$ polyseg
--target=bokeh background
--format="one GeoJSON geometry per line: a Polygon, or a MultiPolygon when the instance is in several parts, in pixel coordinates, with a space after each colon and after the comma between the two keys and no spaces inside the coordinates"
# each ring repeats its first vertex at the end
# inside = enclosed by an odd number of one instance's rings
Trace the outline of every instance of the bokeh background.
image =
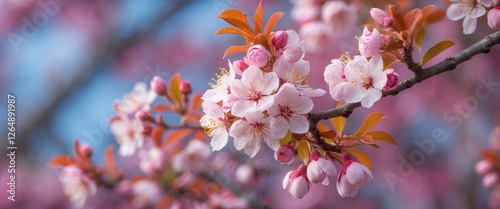
{"type": "MultiPolygon", "coordinates": [[[[245,41],[240,37],[228,35],[214,36],[215,31],[227,24],[216,17],[223,9],[234,8],[253,14],[259,1],[227,0],[127,1],[84,0],[1,0],[0,5],[0,93],[1,100],[0,123],[2,136],[0,146],[0,208],[71,208],[69,202],[62,192],[58,178],[60,170],[48,167],[47,162],[55,155],[72,153],[73,140],[77,138],[94,147],[94,161],[101,163],[105,147],[115,142],[107,124],[108,119],[114,114],[112,102],[120,98],[138,82],[148,82],[156,75],[167,78],[177,72],[181,73],[184,79],[190,80],[195,92],[203,92],[220,67],[227,67],[227,60],[222,58],[225,48],[245,41]],[[8,92],[16,95],[16,180],[16,203],[7,200],[7,168],[6,109],[8,92]],[[55,2],[56,9],[47,5],[55,2]]],[[[298,159],[292,165],[282,166],[275,162],[269,149],[264,150],[250,163],[272,168],[273,172],[264,178],[259,179],[252,189],[273,208],[486,208],[489,192],[481,186],[481,177],[474,173],[474,164],[479,160],[478,149],[489,147],[488,138],[495,125],[495,117],[500,108],[500,87],[493,88],[487,98],[478,99],[475,89],[482,85],[481,80],[500,81],[500,46],[494,46],[489,54],[476,56],[453,71],[432,78],[394,97],[387,97],[378,102],[371,109],[357,108],[348,120],[347,132],[352,134],[370,112],[380,111],[389,116],[376,127],[394,135],[400,146],[382,145],[378,150],[371,148],[364,149],[372,158],[375,183],[370,188],[362,188],[356,198],[340,198],[333,183],[327,187],[314,185],[310,193],[300,200],[295,199],[281,188],[281,181],[286,172],[299,166],[298,159]],[[416,142],[429,141],[437,130],[447,136],[421,159],[415,158],[415,150],[421,150],[416,142]],[[422,162],[412,170],[401,173],[401,165],[412,157],[422,162]],[[386,177],[391,174],[400,175],[402,180],[391,186],[386,177]]],[[[322,77],[325,66],[334,58],[338,58],[347,48],[356,55],[357,41],[354,37],[361,35],[361,24],[369,22],[368,5],[359,10],[358,24],[349,35],[327,45],[323,51],[306,53],[305,59],[311,62],[310,84],[314,87],[328,89],[322,77]]],[[[493,32],[486,24],[486,16],[478,19],[478,28],[473,35],[462,35],[461,22],[454,22],[447,19],[428,27],[424,50],[441,40],[449,39],[457,44],[427,64],[429,66],[461,50],[493,32]]],[[[275,30],[300,29],[291,17],[292,1],[263,1],[264,17],[268,18],[274,11],[284,11],[285,15],[276,26],[275,30]]],[[[336,103],[327,95],[314,99],[316,111],[334,107],[336,103]]],[[[412,7],[420,7],[435,3],[439,9],[447,9],[447,1],[413,1],[412,7]]],[[[411,75],[403,64],[395,67],[403,79],[411,75]]],[[[137,159],[119,159],[124,162],[137,165],[137,159]]],[[[239,59],[243,54],[229,56],[231,60],[239,59]]],[[[233,146],[227,146],[224,151],[234,152],[233,146]]]]}

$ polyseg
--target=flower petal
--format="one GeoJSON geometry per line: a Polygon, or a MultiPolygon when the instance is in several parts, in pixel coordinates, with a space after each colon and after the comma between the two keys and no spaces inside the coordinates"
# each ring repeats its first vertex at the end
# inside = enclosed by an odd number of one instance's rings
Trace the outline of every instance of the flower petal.
{"type": "Polygon", "coordinates": [[[373,89],[369,89],[365,96],[361,101],[361,105],[366,108],[370,108],[374,103],[380,99],[382,95],[382,91],[381,90],[373,89]]]}
{"type": "Polygon", "coordinates": [[[465,16],[465,18],[463,22],[463,33],[466,34],[471,34],[475,31],[477,22],[477,20],[476,18],[472,18],[469,16],[465,16]]]}
{"type": "Polygon", "coordinates": [[[290,119],[289,120],[289,128],[291,132],[300,134],[302,133],[306,133],[309,129],[309,122],[305,116],[301,115],[292,115],[290,119]]]}
{"type": "Polygon", "coordinates": [[[462,6],[458,3],[452,3],[448,8],[446,12],[447,16],[450,20],[456,21],[461,19],[465,17],[470,11],[473,8],[469,7],[464,7],[462,6]]]}
{"type": "Polygon", "coordinates": [[[256,110],[256,108],[257,104],[255,102],[248,100],[239,100],[235,102],[234,102],[232,107],[231,109],[231,113],[236,116],[240,117],[244,117],[247,112],[256,110]]]}

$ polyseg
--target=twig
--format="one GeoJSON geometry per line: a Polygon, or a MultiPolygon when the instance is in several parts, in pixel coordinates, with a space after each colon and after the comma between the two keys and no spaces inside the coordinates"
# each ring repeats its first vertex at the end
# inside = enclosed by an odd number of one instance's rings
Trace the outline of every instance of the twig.
{"type": "MultiPolygon", "coordinates": [[[[470,59],[474,56],[483,53],[488,53],[493,45],[500,44],[500,31],[497,31],[455,55],[447,58],[439,63],[428,68],[419,70],[419,73],[402,82],[393,90],[383,92],[382,98],[390,95],[394,96],[403,91],[410,88],[414,85],[423,81],[431,77],[435,76],[444,72],[454,70],[460,64],[470,59]]],[[[348,103],[336,108],[331,109],[314,113],[308,113],[310,124],[310,131],[317,140],[321,143],[319,132],[316,127],[316,125],[319,121],[340,116],[349,117],[355,108],[361,106],[360,102],[356,103],[348,103]]],[[[412,65],[408,65],[412,68],[411,70],[415,72],[416,66],[412,65]]],[[[415,62],[411,60],[410,64],[415,62]]],[[[417,65],[419,69],[422,67],[417,65]]],[[[328,150],[332,152],[336,150],[328,150]]]]}

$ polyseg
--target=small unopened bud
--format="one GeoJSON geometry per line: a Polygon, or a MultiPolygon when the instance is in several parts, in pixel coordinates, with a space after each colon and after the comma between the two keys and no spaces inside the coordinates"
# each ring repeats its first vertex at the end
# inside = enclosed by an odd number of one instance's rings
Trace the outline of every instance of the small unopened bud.
{"type": "Polygon", "coordinates": [[[288,39],[288,35],[286,31],[284,31],[280,30],[280,31],[275,32],[272,42],[272,45],[278,49],[282,49],[287,43],[288,39]]]}
{"type": "Polygon", "coordinates": [[[488,24],[492,29],[496,30],[500,30],[500,6],[496,6],[489,11],[487,15],[488,23],[488,24]]]}
{"type": "Polygon", "coordinates": [[[143,129],[142,134],[146,136],[149,136],[151,134],[152,128],[149,124],[145,124],[143,127],[143,129]]]}
{"type": "Polygon", "coordinates": [[[386,12],[378,8],[371,8],[370,10],[370,14],[373,19],[379,24],[386,26],[392,21],[386,12]]]}
{"type": "Polygon", "coordinates": [[[181,80],[180,87],[180,91],[185,95],[189,95],[192,91],[191,85],[189,81],[185,80],[183,80],[182,82],[181,80]]]}
{"type": "Polygon", "coordinates": [[[396,87],[398,83],[399,76],[395,71],[394,73],[394,69],[390,68],[383,71],[386,73],[387,78],[387,82],[383,90],[390,90],[396,87]]]}
{"type": "Polygon", "coordinates": [[[289,164],[293,162],[295,157],[295,150],[292,146],[287,144],[282,146],[275,152],[274,156],[277,161],[283,164],[289,164]]]}
{"type": "Polygon", "coordinates": [[[135,114],[135,117],[140,120],[144,121],[148,121],[152,120],[151,116],[146,112],[141,110],[139,112],[138,110],[135,114]]]}
{"type": "Polygon", "coordinates": [[[80,154],[81,152],[84,156],[88,157],[92,157],[91,156],[93,152],[93,150],[91,146],[87,144],[84,144],[80,145],[80,154]]]}
{"type": "Polygon", "coordinates": [[[161,96],[166,95],[167,91],[167,87],[165,81],[161,78],[157,76],[154,76],[150,83],[151,87],[156,94],[161,96]]]}
{"type": "Polygon", "coordinates": [[[234,62],[235,67],[236,67],[242,72],[243,72],[250,66],[247,64],[242,60],[237,60],[235,61],[234,62]]]}

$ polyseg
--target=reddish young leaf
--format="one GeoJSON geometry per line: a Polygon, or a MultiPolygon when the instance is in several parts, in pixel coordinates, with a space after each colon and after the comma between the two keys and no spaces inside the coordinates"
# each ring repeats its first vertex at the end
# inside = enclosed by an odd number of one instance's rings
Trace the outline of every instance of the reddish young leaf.
{"type": "Polygon", "coordinates": [[[233,34],[245,36],[253,37],[253,34],[249,34],[248,32],[238,28],[230,27],[226,27],[222,28],[217,31],[216,31],[215,35],[228,34],[233,34]]]}
{"type": "Polygon", "coordinates": [[[279,12],[275,12],[269,19],[266,24],[264,31],[264,35],[267,36],[269,36],[271,33],[275,25],[283,15],[285,13],[279,12]]]}
{"type": "Polygon", "coordinates": [[[169,91],[170,89],[170,94],[179,104],[181,100],[181,94],[182,96],[180,89],[181,77],[179,73],[177,73],[171,78],[170,82],[170,86],[169,91]]]}
{"type": "Polygon", "coordinates": [[[84,153],[81,153],[81,151],[80,144],[78,139],[76,139],[75,142],[74,146],[76,155],[77,155],[77,158],[81,161],[86,161],[87,158],[82,154],[84,153]]]}
{"type": "Polygon", "coordinates": [[[431,13],[435,10],[436,6],[434,5],[427,5],[421,9],[422,13],[422,15],[430,14],[431,13]]]}
{"type": "Polygon", "coordinates": [[[426,19],[426,23],[430,24],[440,21],[446,17],[446,12],[443,10],[438,10],[434,12],[429,15],[428,16],[426,19]]]}
{"type": "Polygon", "coordinates": [[[367,154],[360,150],[354,149],[346,149],[348,153],[349,153],[355,156],[361,164],[365,165],[368,169],[371,169],[371,160],[367,154]]]}
{"type": "Polygon", "coordinates": [[[406,14],[404,20],[405,18],[405,23],[409,28],[411,33],[415,33],[418,31],[415,31],[415,32],[411,30],[418,21],[422,16],[422,12],[420,9],[416,8],[406,14]]]}
{"type": "Polygon", "coordinates": [[[164,128],[158,127],[156,128],[154,128],[151,133],[151,137],[155,146],[157,147],[161,147],[162,141],[162,137],[165,130],[164,128]]]}
{"type": "Polygon", "coordinates": [[[197,93],[193,95],[190,109],[190,112],[194,112],[198,109],[202,107],[203,100],[201,99],[202,95],[201,93],[197,93]]]}
{"type": "Polygon", "coordinates": [[[157,209],[163,209],[167,208],[167,207],[172,201],[172,199],[170,197],[166,196],[164,196],[157,205],[156,208],[157,209]]]}
{"type": "Polygon", "coordinates": [[[224,58],[232,54],[240,52],[247,52],[247,51],[249,47],[248,45],[236,45],[229,47],[225,52],[223,58],[224,58]]]}
{"type": "Polygon", "coordinates": [[[77,160],[70,156],[60,155],[62,156],[57,156],[52,159],[48,164],[50,166],[60,166],[64,167],[69,165],[73,165],[78,163],[77,160]]]}
{"type": "Polygon", "coordinates": [[[114,175],[115,162],[113,154],[113,148],[112,146],[108,146],[105,151],[105,162],[107,171],[109,175],[114,175]]]}
{"type": "Polygon", "coordinates": [[[395,139],[388,133],[383,131],[373,131],[366,134],[372,137],[374,141],[382,142],[391,144],[396,145],[397,145],[397,143],[395,139]]]}
{"type": "Polygon", "coordinates": [[[232,25],[236,27],[241,29],[250,34],[254,33],[253,32],[248,23],[246,15],[240,11],[235,9],[229,9],[224,11],[219,15],[219,19],[220,18],[232,25]]]}
{"type": "Polygon", "coordinates": [[[187,136],[193,131],[189,129],[180,129],[178,130],[173,130],[165,139],[165,141],[164,146],[167,147],[176,144],[181,140],[187,136]]]}
{"type": "Polygon", "coordinates": [[[254,34],[258,34],[262,32],[261,29],[262,31],[262,1],[260,1],[255,14],[254,17],[254,23],[255,27],[254,30],[254,34]]]}
{"type": "Polygon", "coordinates": [[[360,137],[365,134],[378,123],[381,119],[385,118],[385,117],[382,113],[378,112],[374,112],[376,113],[372,113],[369,115],[367,117],[364,121],[361,126],[356,132],[353,136],[360,137]]]}
{"type": "Polygon", "coordinates": [[[327,138],[331,139],[335,139],[337,136],[337,131],[335,130],[327,130],[329,131],[321,132],[320,131],[320,135],[327,138]]]}
{"type": "Polygon", "coordinates": [[[204,136],[207,136],[205,132],[203,130],[199,130],[195,132],[194,137],[195,139],[199,139],[202,140],[206,137],[204,136]]]}
{"type": "Polygon", "coordinates": [[[392,4],[389,8],[389,13],[391,16],[394,23],[394,26],[400,31],[406,30],[407,28],[406,22],[405,21],[402,15],[398,9],[394,6],[392,4]]]}
{"type": "Polygon", "coordinates": [[[329,131],[329,128],[325,125],[318,123],[317,126],[317,128],[320,132],[324,132],[329,131]]]}
{"type": "Polygon", "coordinates": [[[175,109],[170,106],[163,104],[157,104],[159,105],[155,105],[151,110],[153,112],[168,112],[175,111],[173,110],[175,109]]]}

